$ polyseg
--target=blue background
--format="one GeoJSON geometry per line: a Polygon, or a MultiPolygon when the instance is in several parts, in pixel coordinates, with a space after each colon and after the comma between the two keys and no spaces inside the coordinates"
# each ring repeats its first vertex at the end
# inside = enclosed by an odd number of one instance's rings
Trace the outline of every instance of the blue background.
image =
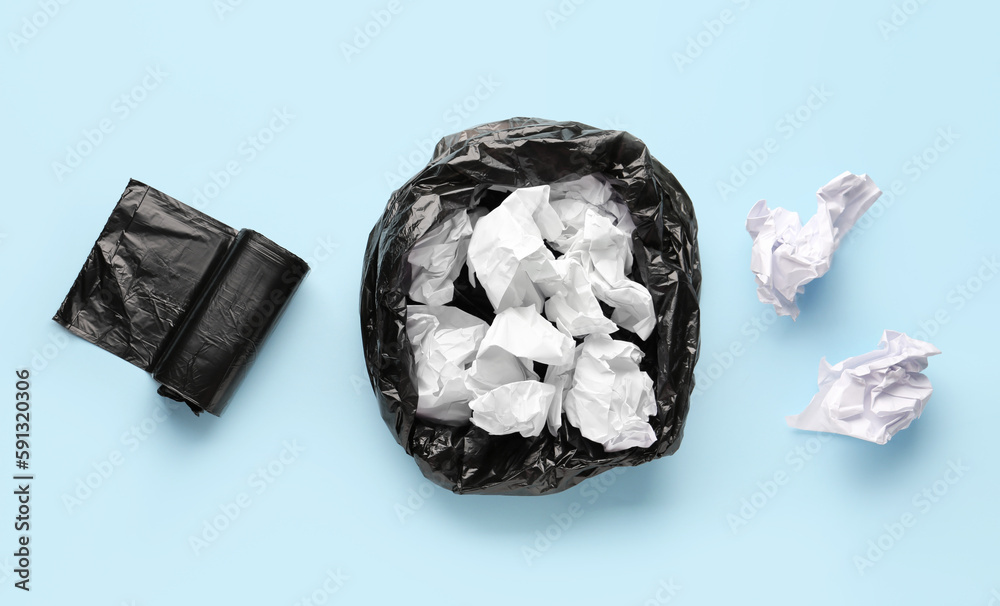
{"type": "MultiPolygon", "coordinates": [[[[3,145],[0,160],[0,253],[3,401],[12,403],[15,367],[32,367],[32,592],[13,589],[13,481],[0,481],[0,594],[4,603],[173,605],[189,603],[294,604],[309,596],[316,603],[577,603],[988,604],[1000,587],[997,355],[997,294],[987,260],[997,258],[998,4],[990,2],[896,1],[655,3],[651,2],[409,2],[390,3],[242,2],[223,11],[217,1],[70,3],[44,13],[45,0],[7,0],[0,11],[3,145]],[[676,175],[696,202],[703,265],[701,379],[678,455],[543,498],[460,497],[429,486],[383,425],[365,375],[356,315],[365,237],[395,187],[423,162],[440,134],[516,115],[572,120],[631,131],[676,175]],[[224,418],[196,417],[180,409],[163,416],[151,377],[61,329],[51,319],[130,176],[199,207],[230,225],[256,229],[311,261],[313,269],[224,418]],[[896,183],[899,194],[876,205],[839,250],[830,274],[808,286],[797,323],[784,317],[760,330],[752,322],[772,319],[755,295],[744,216],[758,198],[811,216],[817,189],[842,171],[866,172],[887,192],[896,183]],[[815,391],[817,365],[872,350],[886,327],[926,337],[945,353],[929,361],[935,391],[923,417],[885,446],[791,430],[782,417],[802,411],[815,391]],[[194,550],[189,541],[236,501],[248,504],[207,547],[194,550]],[[861,572],[857,562],[879,540],[889,549],[861,572]],[[916,523],[896,538],[883,534],[909,512],[916,523]],[[943,483],[950,462],[967,468],[954,484],[943,483]],[[82,151],[79,165],[63,171],[69,147],[82,151]],[[87,133],[103,123],[107,132],[88,150],[87,133]],[[764,146],[776,151],[734,176],[764,146]],[[921,490],[943,492],[929,508],[921,490]],[[268,142],[250,156],[251,136],[268,142]],[[293,116],[271,124],[275,110],[293,116]]],[[[13,450],[13,405],[0,414],[0,453],[13,450]]]]}

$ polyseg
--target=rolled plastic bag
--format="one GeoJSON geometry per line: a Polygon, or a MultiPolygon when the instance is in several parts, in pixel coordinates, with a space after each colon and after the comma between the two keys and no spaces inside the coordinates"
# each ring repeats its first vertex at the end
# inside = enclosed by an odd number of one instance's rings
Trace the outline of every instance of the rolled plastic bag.
{"type": "Polygon", "coordinates": [[[194,412],[221,415],[309,268],[300,258],[253,230],[237,230],[137,180],[130,181],[53,319],[75,334],[150,373],[161,384],[157,393],[186,403],[194,412]]]}

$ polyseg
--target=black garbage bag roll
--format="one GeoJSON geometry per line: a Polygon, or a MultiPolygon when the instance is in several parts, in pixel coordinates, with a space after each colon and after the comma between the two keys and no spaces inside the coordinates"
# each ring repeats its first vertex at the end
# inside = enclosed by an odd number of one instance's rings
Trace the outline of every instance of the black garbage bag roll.
{"type": "Polygon", "coordinates": [[[309,269],[304,261],[255,231],[234,229],[140,181],[131,180],[53,319],[75,334],[151,373],[161,385],[157,393],[188,404],[196,414],[204,411],[221,416],[264,341],[309,269]]]}
{"type": "MultiPolygon", "coordinates": [[[[699,345],[699,293],[701,277],[697,240],[697,224],[691,200],[671,172],[653,158],[643,142],[626,132],[601,130],[575,122],[559,122],[530,118],[511,118],[447,136],[438,143],[428,166],[395,191],[369,236],[363,268],[360,302],[362,339],[367,368],[383,419],[399,444],[412,456],[427,479],[456,493],[536,495],[561,491],[617,466],[633,466],[674,453],[679,446],[688,409],[699,345]],[[418,396],[413,373],[414,360],[405,325],[411,269],[406,256],[416,240],[455,210],[480,206],[494,208],[511,190],[581,177],[593,173],[601,173],[627,204],[636,227],[632,235],[635,260],[631,279],[645,286],[652,296],[658,326],[645,342],[623,329],[612,336],[637,343],[645,354],[641,367],[654,381],[658,413],[649,420],[658,440],[650,447],[608,453],[564,420],[557,437],[545,432],[527,439],[517,434],[495,436],[470,423],[456,428],[416,417],[418,396]]],[[[481,285],[471,287],[465,268],[455,283],[454,305],[489,322],[495,316],[481,285]]]]}

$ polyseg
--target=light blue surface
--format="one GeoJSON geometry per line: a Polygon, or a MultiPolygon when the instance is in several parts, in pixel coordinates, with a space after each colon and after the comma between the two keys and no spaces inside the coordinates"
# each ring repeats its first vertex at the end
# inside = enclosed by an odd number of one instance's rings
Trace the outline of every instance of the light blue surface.
{"type": "MultiPolygon", "coordinates": [[[[221,17],[212,1],[70,3],[37,18],[46,0],[8,0],[0,10],[3,144],[0,162],[1,398],[0,452],[12,453],[14,368],[32,365],[32,591],[25,595],[1,569],[3,604],[293,604],[311,595],[338,604],[664,603],[673,582],[675,604],[987,604],[1000,591],[1000,448],[996,380],[1000,279],[977,283],[983,257],[997,260],[998,4],[923,1],[641,3],[637,2],[399,2],[398,10],[357,55],[343,49],[390,3],[242,2],[221,17]],[[389,194],[442,133],[516,115],[575,120],[634,133],[675,173],[696,204],[704,272],[700,390],[678,455],[545,498],[459,497],[428,485],[380,420],[362,360],[356,305],[364,243],[389,194]],[[310,274],[223,420],[174,411],[160,422],[154,382],[139,370],[66,332],[50,320],[130,176],[193,203],[231,225],[256,229],[313,262],[310,274]],[[831,273],[807,288],[798,322],[784,318],[760,332],[751,327],[769,309],[756,299],[743,220],[756,199],[812,215],[816,189],[844,170],[867,173],[886,191],[897,181],[906,191],[876,208],[837,254],[831,273]],[[885,327],[916,334],[925,335],[943,351],[927,370],[936,390],[922,418],[884,447],[838,436],[826,441],[786,427],[783,416],[801,411],[815,391],[817,365],[872,350],[885,327]],[[875,564],[860,574],[855,560],[909,511],[915,521],[875,564]],[[196,554],[188,540],[239,499],[245,506],[215,541],[196,554]],[[760,147],[778,148],[733,193],[720,195],[719,184],[760,147]],[[56,163],[103,123],[108,133],[72,172],[57,175],[56,163]],[[248,142],[284,108],[293,116],[252,158],[248,142]],[[910,160],[934,145],[940,128],[958,136],[925,170],[910,160]],[[77,505],[66,506],[80,485],[110,465],[114,472],[77,505]],[[789,479],[768,498],[754,494],[780,471],[789,479]],[[212,176],[234,161],[240,172],[215,189],[212,176]],[[968,468],[954,485],[941,484],[951,461],[968,468]],[[763,506],[733,532],[745,499],[763,506]],[[918,493],[935,487],[947,493],[929,507],[918,493]],[[735,342],[745,353],[729,362],[724,354],[735,342]],[[966,300],[956,288],[980,289],[966,300]],[[305,450],[282,454],[287,442],[305,450]]],[[[13,461],[0,462],[0,563],[14,564],[13,461]]]]}

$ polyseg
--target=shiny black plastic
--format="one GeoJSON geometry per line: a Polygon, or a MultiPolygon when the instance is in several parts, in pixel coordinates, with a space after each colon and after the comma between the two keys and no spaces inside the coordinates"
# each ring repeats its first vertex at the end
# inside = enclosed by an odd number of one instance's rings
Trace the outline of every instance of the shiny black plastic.
{"type": "MultiPolygon", "coordinates": [[[[613,467],[637,465],[675,452],[680,442],[694,384],[694,367],[698,356],[700,267],[696,236],[697,225],[691,200],[671,172],[654,159],[642,141],[625,132],[601,130],[575,122],[558,122],[529,118],[516,118],[484,125],[445,137],[437,145],[429,165],[392,194],[385,211],[370,233],[364,260],[360,302],[362,338],[368,372],[383,418],[399,444],[414,458],[425,477],[456,493],[537,495],[564,490],[613,467]],[[494,208],[509,191],[592,174],[602,173],[627,204],[637,227],[632,236],[635,256],[632,278],[651,292],[658,320],[656,329],[646,342],[621,329],[612,338],[635,341],[646,354],[641,367],[654,379],[658,413],[649,419],[658,439],[651,447],[609,453],[564,421],[558,437],[545,432],[531,439],[517,435],[493,436],[471,424],[455,428],[416,418],[417,394],[412,372],[413,354],[404,328],[410,276],[407,254],[416,240],[451,211],[479,206],[494,208]]],[[[454,305],[489,322],[494,315],[480,284],[473,288],[464,269],[455,284],[454,305]]]]}
{"type": "Polygon", "coordinates": [[[77,335],[150,372],[161,385],[159,394],[187,403],[194,412],[222,413],[266,338],[309,268],[304,261],[254,231],[237,231],[155,189],[131,179],[73,285],[53,319],[77,335]]]}

